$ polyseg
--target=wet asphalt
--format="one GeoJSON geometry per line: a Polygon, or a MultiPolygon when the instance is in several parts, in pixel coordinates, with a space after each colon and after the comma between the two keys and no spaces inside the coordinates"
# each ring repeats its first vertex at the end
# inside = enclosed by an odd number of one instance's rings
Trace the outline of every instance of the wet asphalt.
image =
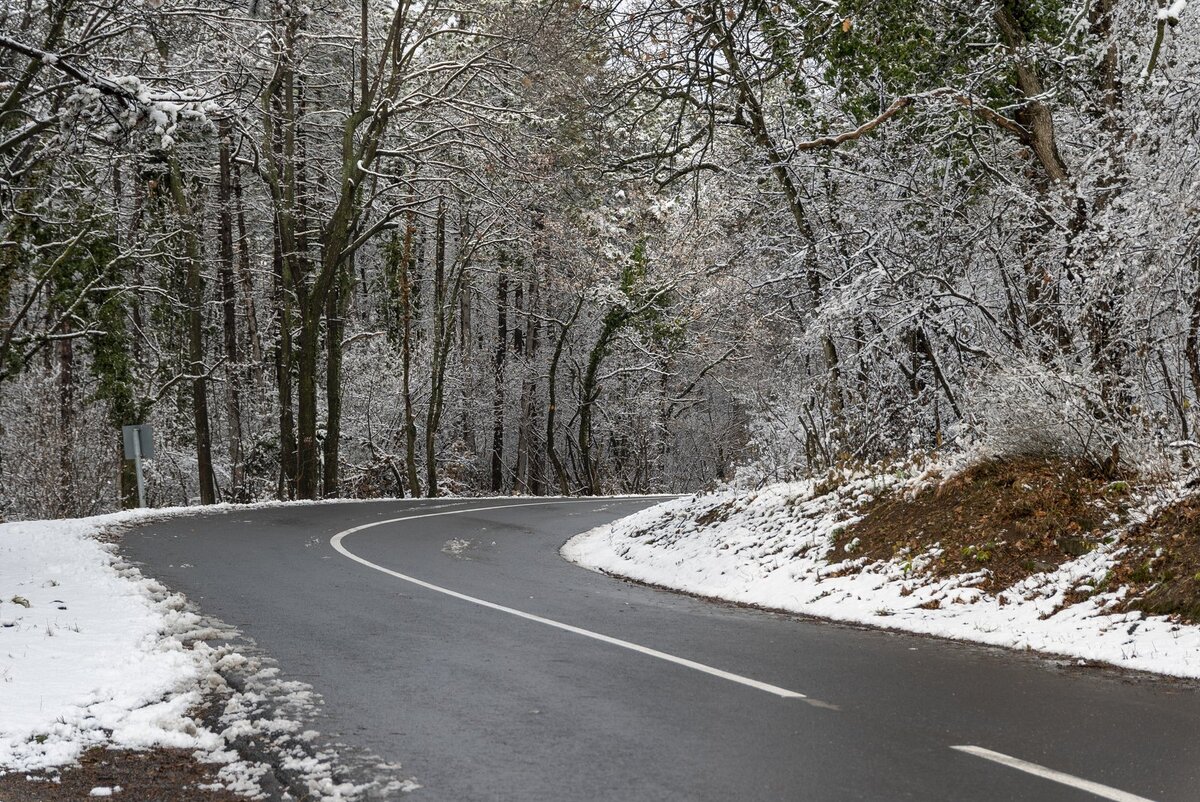
{"type": "Polygon", "coordinates": [[[278,662],[286,677],[310,683],[325,701],[321,725],[329,736],[403,766],[399,776],[417,779],[413,800],[1093,800],[1102,797],[951,749],[955,745],[976,745],[1148,799],[1200,801],[1200,689],[1195,685],[929,638],[856,628],[720,604],[620,581],[564,562],[557,550],[569,537],[655,503],[657,499],[602,499],[551,504],[495,499],[349,503],[246,509],[150,522],[124,534],[123,552],[147,573],[188,596],[202,611],[240,629],[278,662]],[[804,694],[810,699],[790,699],[422,587],[351,560],[330,547],[330,537],[352,526],[450,509],[459,513],[378,525],[344,537],[343,546],[364,560],[452,591],[616,638],[804,694]]]}

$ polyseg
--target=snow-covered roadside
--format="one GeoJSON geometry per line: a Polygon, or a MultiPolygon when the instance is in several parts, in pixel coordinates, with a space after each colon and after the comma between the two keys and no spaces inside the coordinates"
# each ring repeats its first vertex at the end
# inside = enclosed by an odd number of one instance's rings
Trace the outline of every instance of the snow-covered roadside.
{"type": "Polygon", "coordinates": [[[31,770],[72,761],[87,747],[106,742],[128,747],[169,746],[215,751],[221,744],[213,733],[199,732],[186,714],[197,702],[210,669],[200,653],[185,648],[179,636],[196,625],[195,616],[182,610],[182,599],[165,594],[162,588],[116,560],[113,547],[93,539],[105,526],[134,520],[135,516],[123,515],[71,521],[33,521],[0,525],[0,712],[0,768],[31,770]]]}
{"type": "Polygon", "coordinates": [[[105,532],[152,517],[197,512],[193,507],[167,510],[133,511],[85,519],[0,523],[0,774],[35,772],[72,763],[88,748],[99,745],[134,749],[169,747],[192,750],[200,761],[217,765],[215,773],[221,786],[250,797],[260,797],[281,785],[309,799],[352,800],[366,792],[388,794],[415,787],[411,781],[345,780],[342,757],[307,726],[320,700],[307,685],[281,679],[280,672],[228,627],[202,618],[183,599],[121,560],[114,546],[96,539],[105,532]]]}
{"type": "Polygon", "coordinates": [[[810,481],[773,485],[756,492],[728,489],[710,495],[669,501],[571,539],[562,549],[564,558],[588,568],[689,593],[818,617],[1058,655],[1182,677],[1200,678],[1200,626],[1181,625],[1162,617],[1145,617],[1141,612],[1106,614],[1101,608],[1124,593],[1124,588],[1063,607],[1069,591],[1090,587],[1106,574],[1121,543],[1099,548],[1050,572],[1037,574],[998,594],[989,595],[972,586],[982,579],[981,573],[936,580],[920,573],[921,561],[936,556],[936,552],[868,565],[833,551],[836,532],[855,520],[845,512],[895,478],[860,476],[829,492],[810,481]]]}

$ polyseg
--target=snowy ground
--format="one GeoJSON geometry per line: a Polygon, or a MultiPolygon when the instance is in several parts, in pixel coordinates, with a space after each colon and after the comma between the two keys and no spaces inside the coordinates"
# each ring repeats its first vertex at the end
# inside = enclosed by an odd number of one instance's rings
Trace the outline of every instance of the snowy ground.
{"type": "Polygon", "coordinates": [[[993,596],[976,589],[981,573],[936,580],[920,574],[921,563],[938,552],[870,564],[834,552],[834,531],[852,521],[854,504],[900,478],[875,475],[855,478],[833,491],[820,492],[812,481],[773,485],[758,491],[726,489],[710,495],[673,500],[571,539],[563,548],[563,556],[585,567],[694,594],[837,620],[1047,653],[1183,677],[1200,678],[1200,628],[1140,613],[1106,614],[1102,608],[1125,592],[1098,594],[1081,603],[1062,607],[1066,592],[1093,584],[1106,573],[1121,542],[1099,548],[1050,572],[1038,574],[993,596]]]}
{"type": "Polygon", "coordinates": [[[308,686],[280,679],[279,671],[232,631],[191,611],[185,600],[121,561],[113,546],[95,539],[98,534],[156,515],[195,512],[194,508],[123,513],[80,520],[19,522],[0,525],[0,773],[35,771],[71,763],[86,749],[98,745],[126,748],[174,747],[194,750],[201,761],[219,764],[218,779],[227,788],[253,797],[281,787],[314,799],[339,800],[412,788],[411,782],[359,785],[339,779],[338,755],[322,745],[318,733],[303,726],[320,701],[308,686]]]}
{"type": "Polygon", "coordinates": [[[214,750],[219,745],[214,735],[189,728],[186,710],[200,700],[199,689],[210,669],[200,655],[184,647],[177,634],[188,616],[152,582],[137,577],[114,557],[113,547],[92,539],[108,521],[102,518],[84,521],[11,523],[0,526],[0,711],[0,767],[36,769],[73,760],[86,747],[109,740],[121,746],[165,745],[214,750]]]}

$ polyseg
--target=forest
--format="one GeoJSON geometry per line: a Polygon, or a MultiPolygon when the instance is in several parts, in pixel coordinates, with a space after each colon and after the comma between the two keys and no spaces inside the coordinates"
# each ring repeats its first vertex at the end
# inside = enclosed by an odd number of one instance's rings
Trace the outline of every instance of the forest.
{"type": "Polygon", "coordinates": [[[146,463],[149,504],[455,494],[594,494],[693,491],[725,483],[755,484],[935,452],[974,449],[1085,460],[1106,473],[1190,470],[1200,398],[1200,49],[1185,0],[341,0],[0,0],[0,519],[90,515],[136,504],[132,462],[123,459],[121,426],[152,424],[157,455],[146,463]]]}

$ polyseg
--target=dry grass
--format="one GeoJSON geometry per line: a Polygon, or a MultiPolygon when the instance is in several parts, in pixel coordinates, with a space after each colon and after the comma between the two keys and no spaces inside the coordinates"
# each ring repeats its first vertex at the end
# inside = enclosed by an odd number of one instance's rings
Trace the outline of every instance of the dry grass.
{"type": "Polygon", "coordinates": [[[944,552],[924,570],[939,577],[987,570],[987,577],[979,587],[988,592],[1000,591],[1033,574],[1048,571],[1097,547],[1125,518],[1128,483],[1109,481],[1090,465],[1026,458],[990,461],[975,466],[937,486],[920,491],[914,498],[892,493],[866,505],[863,519],[845,529],[838,538],[839,546],[859,540],[849,557],[888,560],[904,555],[917,556],[939,543],[944,552]]]}
{"type": "Polygon", "coordinates": [[[216,766],[197,762],[191,750],[173,749],[159,749],[143,751],[115,750],[96,747],[82,754],[78,765],[51,772],[15,773],[0,776],[0,799],[11,802],[76,802],[89,799],[92,788],[121,786],[121,790],[110,799],[162,802],[244,802],[244,798],[227,791],[204,790],[199,786],[215,783],[216,766]]]}
{"type": "Polygon", "coordinates": [[[1170,615],[1191,623],[1200,623],[1200,498],[1189,498],[1166,507],[1146,522],[1133,527],[1121,540],[1125,550],[1104,585],[1110,589],[1124,585],[1130,588],[1123,606],[1124,610],[1141,610],[1148,614],[1170,615]]]}

